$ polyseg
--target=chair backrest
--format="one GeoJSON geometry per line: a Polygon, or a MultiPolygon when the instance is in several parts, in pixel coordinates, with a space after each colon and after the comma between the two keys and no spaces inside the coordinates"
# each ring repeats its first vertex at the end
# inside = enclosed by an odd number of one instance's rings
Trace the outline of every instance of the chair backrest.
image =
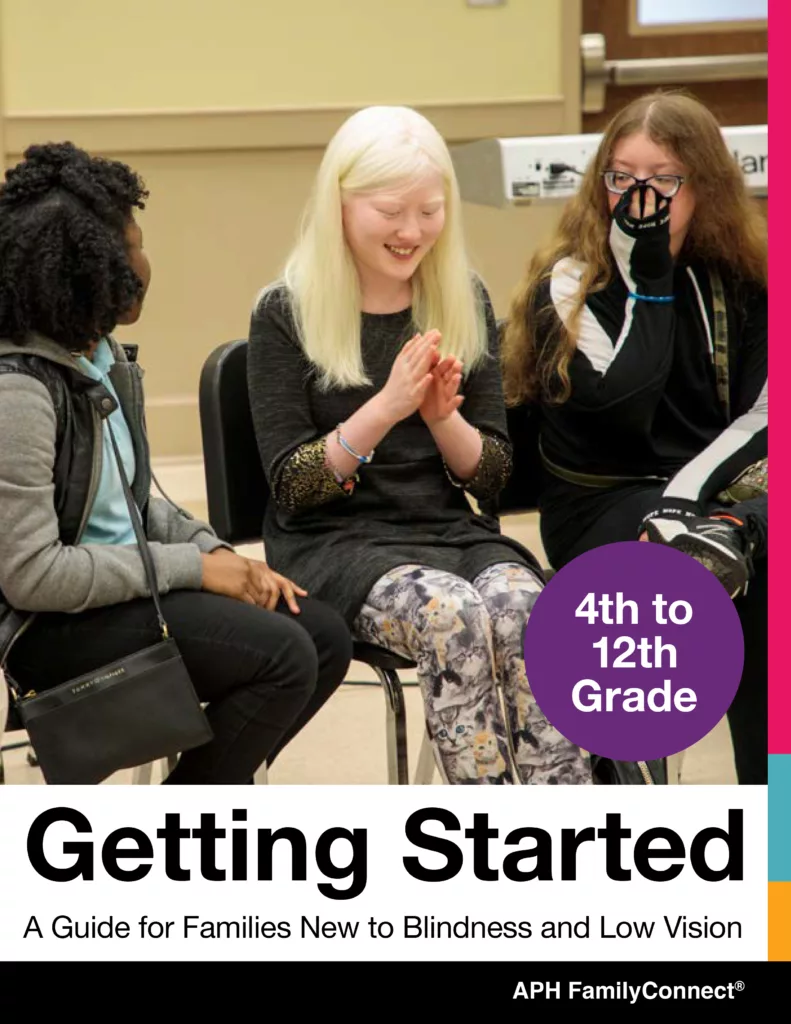
{"type": "MultiPolygon", "coordinates": [[[[494,503],[486,510],[498,516],[531,512],[537,509],[544,471],[539,454],[538,439],[540,413],[538,405],[525,404],[506,408],[507,428],[512,447],[513,469],[508,481],[494,503]]],[[[497,319],[498,336],[501,342],[507,319],[497,319]]]]}
{"type": "Polygon", "coordinates": [[[506,408],[507,427],[512,446],[513,468],[508,481],[496,499],[496,512],[498,516],[531,512],[537,509],[544,471],[539,454],[538,441],[539,417],[537,408],[529,405],[506,408]]]}
{"type": "Polygon", "coordinates": [[[2,739],[5,731],[11,731],[8,721],[8,713],[10,705],[8,685],[6,682],[2,669],[0,669],[0,747],[2,744],[2,739]]]}
{"type": "Polygon", "coordinates": [[[210,523],[220,538],[234,545],[254,542],[261,539],[264,514],[269,497],[269,490],[262,467],[250,410],[247,380],[247,340],[243,339],[221,345],[210,355],[202,370],[199,389],[199,404],[209,516],[210,523]]]}

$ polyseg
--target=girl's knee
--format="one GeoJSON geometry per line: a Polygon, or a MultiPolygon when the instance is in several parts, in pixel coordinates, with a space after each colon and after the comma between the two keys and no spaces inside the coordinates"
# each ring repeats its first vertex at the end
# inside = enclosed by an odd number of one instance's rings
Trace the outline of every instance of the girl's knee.
{"type": "Polygon", "coordinates": [[[459,579],[447,588],[440,586],[427,589],[426,598],[420,610],[420,617],[426,629],[434,632],[451,633],[477,627],[488,628],[488,614],[484,600],[477,590],[465,581],[459,579]]]}
{"type": "Polygon", "coordinates": [[[278,616],[277,638],[272,641],[272,658],[268,674],[272,677],[270,681],[283,690],[288,690],[296,699],[301,696],[306,700],[315,692],[319,670],[319,661],[316,646],[309,633],[294,621],[278,616]]]}
{"type": "MultiPolygon", "coordinates": [[[[341,615],[332,608],[326,605],[318,607],[314,604],[310,609],[311,616],[297,620],[311,638],[317,653],[322,672],[342,679],[346,674],[353,658],[353,641],[350,631],[341,615]]],[[[306,605],[302,613],[309,611],[306,605]]]]}
{"type": "Polygon", "coordinates": [[[516,565],[505,565],[492,567],[476,579],[476,587],[481,593],[490,613],[516,610],[529,613],[544,587],[544,582],[535,574],[525,567],[516,565]]]}

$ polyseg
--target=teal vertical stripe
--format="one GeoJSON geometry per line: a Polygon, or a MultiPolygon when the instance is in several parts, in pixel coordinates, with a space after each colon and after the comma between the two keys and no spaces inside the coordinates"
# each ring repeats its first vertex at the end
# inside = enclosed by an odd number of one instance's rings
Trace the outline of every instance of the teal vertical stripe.
{"type": "Polygon", "coordinates": [[[791,882],[791,755],[785,754],[769,755],[768,779],[769,783],[768,816],[769,882],[791,882]]]}

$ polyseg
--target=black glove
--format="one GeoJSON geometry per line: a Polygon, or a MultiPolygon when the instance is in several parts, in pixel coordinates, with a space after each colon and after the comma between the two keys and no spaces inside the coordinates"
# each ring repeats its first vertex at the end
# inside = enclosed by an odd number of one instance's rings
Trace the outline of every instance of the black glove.
{"type": "Polygon", "coordinates": [[[672,199],[662,195],[650,185],[634,185],[623,194],[614,210],[613,214],[622,226],[634,230],[647,229],[662,226],[669,222],[670,210],[672,199]],[[649,216],[645,216],[646,200],[649,191],[653,193],[655,198],[655,212],[649,216]],[[634,195],[639,195],[640,218],[635,219],[630,211],[634,195]]]}
{"type": "Polygon", "coordinates": [[[632,186],[620,199],[613,212],[613,229],[636,241],[629,258],[630,272],[640,291],[649,294],[668,294],[672,292],[672,281],[674,270],[674,263],[670,250],[670,199],[661,196],[650,186],[632,186]],[[636,219],[631,216],[630,209],[633,197],[639,195],[641,213],[645,208],[645,199],[649,188],[656,196],[656,211],[649,216],[636,219]]]}

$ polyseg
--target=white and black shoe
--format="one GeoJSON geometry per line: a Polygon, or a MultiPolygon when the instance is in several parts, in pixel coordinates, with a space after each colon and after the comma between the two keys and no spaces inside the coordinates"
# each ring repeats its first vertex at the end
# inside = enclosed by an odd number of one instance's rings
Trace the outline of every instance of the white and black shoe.
{"type": "Polygon", "coordinates": [[[649,541],[671,546],[695,558],[717,577],[726,589],[732,599],[745,594],[751,574],[750,560],[745,550],[739,530],[725,521],[716,518],[696,517],[674,519],[650,518],[645,524],[649,541]]]}

